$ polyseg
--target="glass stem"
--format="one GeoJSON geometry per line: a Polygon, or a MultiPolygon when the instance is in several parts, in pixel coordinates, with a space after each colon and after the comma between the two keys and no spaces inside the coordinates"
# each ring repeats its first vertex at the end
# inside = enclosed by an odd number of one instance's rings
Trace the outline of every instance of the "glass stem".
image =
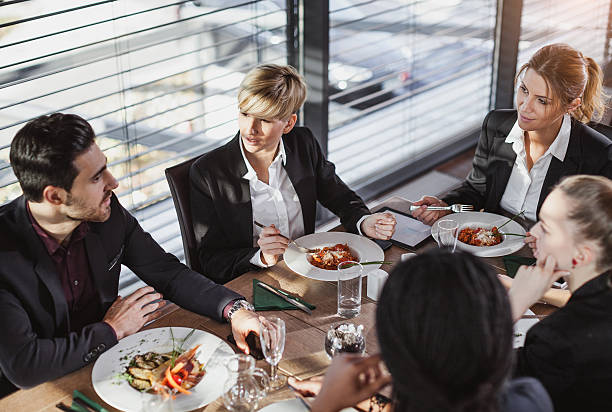
{"type": "Polygon", "coordinates": [[[278,379],[277,372],[277,365],[275,364],[270,364],[271,368],[271,377],[272,381],[276,381],[278,379]]]}

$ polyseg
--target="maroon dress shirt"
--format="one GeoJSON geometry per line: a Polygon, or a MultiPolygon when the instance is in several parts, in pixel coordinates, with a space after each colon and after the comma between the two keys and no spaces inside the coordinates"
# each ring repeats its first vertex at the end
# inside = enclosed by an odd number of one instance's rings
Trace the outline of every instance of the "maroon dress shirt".
{"type": "Polygon", "coordinates": [[[84,239],[89,230],[89,225],[83,221],[72,233],[67,245],[61,245],[58,241],[43,230],[33,217],[28,207],[29,218],[35,231],[43,243],[54,264],[60,279],[68,307],[70,330],[79,333],[84,326],[101,321],[104,315],[99,297],[93,279],[84,243],[84,239]]]}

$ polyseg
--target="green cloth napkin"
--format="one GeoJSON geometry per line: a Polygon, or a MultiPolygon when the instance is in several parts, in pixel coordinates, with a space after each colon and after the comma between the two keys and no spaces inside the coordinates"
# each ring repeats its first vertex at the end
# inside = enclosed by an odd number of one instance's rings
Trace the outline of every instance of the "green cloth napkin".
{"type": "MultiPolygon", "coordinates": [[[[259,283],[263,283],[256,279],[253,279],[253,304],[256,311],[281,310],[291,310],[298,309],[296,306],[288,302],[265,289],[256,285],[259,283]]],[[[300,298],[300,297],[292,295],[296,300],[305,305],[310,309],[313,310],[317,307],[305,301],[300,298]]],[[[273,289],[279,290],[270,285],[269,284],[273,289]]]]}
{"type": "Polygon", "coordinates": [[[527,257],[517,256],[504,256],[503,261],[506,269],[507,275],[513,278],[518,270],[520,266],[526,265],[527,266],[533,265],[536,261],[536,259],[527,257]]]}

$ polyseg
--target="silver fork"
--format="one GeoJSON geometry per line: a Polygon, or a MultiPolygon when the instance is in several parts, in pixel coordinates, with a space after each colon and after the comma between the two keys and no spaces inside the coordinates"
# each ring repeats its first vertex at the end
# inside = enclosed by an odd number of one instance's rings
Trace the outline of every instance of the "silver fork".
{"type": "MultiPolygon", "coordinates": [[[[454,204],[450,206],[427,206],[427,210],[435,211],[439,211],[450,210],[455,213],[467,212],[475,210],[473,205],[454,204]]],[[[410,212],[418,209],[422,206],[414,205],[410,205],[410,212]]]]}
{"type": "MultiPolygon", "coordinates": [[[[293,244],[300,252],[305,253],[314,253],[318,251],[318,249],[311,249],[303,247],[299,245],[293,240],[288,237],[281,234],[281,236],[286,237],[284,238],[288,239],[290,244],[293,243],[293,244]]],[[[262,229],[266,227],[266,226],[254,220],[254,224],[262,229]]]]}

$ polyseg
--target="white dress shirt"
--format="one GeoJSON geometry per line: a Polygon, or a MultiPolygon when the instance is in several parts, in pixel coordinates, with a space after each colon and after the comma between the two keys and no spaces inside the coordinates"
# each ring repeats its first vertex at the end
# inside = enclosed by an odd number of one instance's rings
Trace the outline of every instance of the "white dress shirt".
{"type": "MultiPolygon", "coordinates": [[[[251,200],[253,220],[267,226],[274,224],[281,234],[294,239],[304,236],[304,226],[302,210],[299,198],[284,168],[286,161],[286,156],[283,142],[281,138],[278,152],[268,169],[268,185],[260,180],[245,155],[241,140],[240,145],[241,152],[247,171],[243,177],[249,181],[250,196],[251,200]]],[[[261,267],[269,266],[262,262],[259,248],[249,262],[261,267]]],[[[257,241],[262,230],[253,223],[253,246],[257,247],[257,241]]]]}
{"type": "Polygon", "coordinates": [[[570,139],[571,125],[570,115],[565,114],[558,134],[548,149],[533,165],[530,172],[527,167],[524,139],[524,132],[519,126],[517,121],[504,142],[512,144],[512,148],[517,156],[504,193],[499,205],[505,210],[513,214],[525,211],[525,217],[533,221],[537,220],[537,208],[543,184],[553,156],[562,161],[565,157],[570,139]]]}

